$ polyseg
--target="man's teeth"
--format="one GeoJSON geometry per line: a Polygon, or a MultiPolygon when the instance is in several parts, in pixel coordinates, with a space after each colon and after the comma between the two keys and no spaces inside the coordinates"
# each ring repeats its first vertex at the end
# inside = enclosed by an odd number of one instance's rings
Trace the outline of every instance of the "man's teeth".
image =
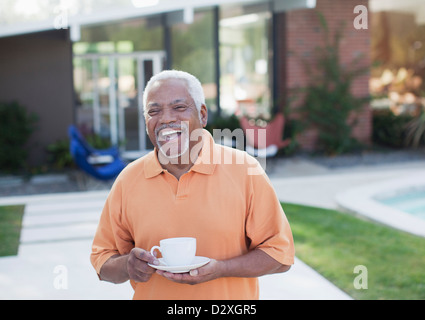
{"type": "Polygon", "coordinates": [[[161,132],[161,135],[165,136],[168,135],[174,134],[181,133],[181,130],[173,130],[171,131],[161,132]]]}
{"type": "Polygon", "coordinates": [[[181,130],[167,130],[169,131],[165,131],[161,132],[161,137],[168,141],[173,139],[177,137],[181,132],[181,130]]]}

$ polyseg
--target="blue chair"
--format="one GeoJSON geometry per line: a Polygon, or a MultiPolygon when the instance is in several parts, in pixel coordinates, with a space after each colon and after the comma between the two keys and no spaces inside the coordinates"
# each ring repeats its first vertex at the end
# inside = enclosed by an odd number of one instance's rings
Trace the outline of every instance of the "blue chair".
{"type": "Polygon", "coordinates": [[[116,157],[120,156],[119,149],[115,146],[113,146],[109,148],[105,149],[96,149],[89,145],[83,136],[80,132],[75,125],[70,125],[68,131],[69,137],[78,141],[85,150],[89,153],[93,155],[109,155],[115,158],[116,157]]]}
{"type": "Polygon", "coordinates": [[[124,169],[127,164],[120,158],[118,149],[114,147],[107,149],[99,150],[94,148],[87,143],[82,136],[74,126],[69,128],[70,142],[70,152],[78,167],[88,174],[99,180],[110,180],[114,178],[124,169]],[[95,157],[97,156],[110,156],[111,162],[101,165],[95,165],[89,161],[90,157],[95,157]],[[79,135],[75,135],[76,132],[79,135]]]}

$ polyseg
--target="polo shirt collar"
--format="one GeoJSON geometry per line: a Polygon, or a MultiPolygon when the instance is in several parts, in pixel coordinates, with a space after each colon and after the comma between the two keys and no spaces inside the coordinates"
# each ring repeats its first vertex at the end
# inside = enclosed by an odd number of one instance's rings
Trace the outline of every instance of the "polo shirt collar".
{"type": "Polygon", "coordinates": [[[146,160],[144,165],[145,173],[145,177],[147,178],[151,178],[156,176],[162,173],[164,170],[160,164],[158,159],[157,156],[157,150],[155,147],[154,151],[151,152],[146,155],[146,160]]]}
{"type": "MultiPolygon", "coordinates": [[[[207,130],[203,129],[203,145],[200,153],[195,163],[189,171],[193,171],[204,174],[213,174],[216,165],[213,161],[213,156],[215,145],[213,138],[207,130]]],[[[155,147],[155,150],[146,155],[146,159],[144,167],[145,171],[145,177],[150,178],[154,177],[160,174],[166,170],[162,167],[158,159],[157,154],[157,150],[155,147]]]]}

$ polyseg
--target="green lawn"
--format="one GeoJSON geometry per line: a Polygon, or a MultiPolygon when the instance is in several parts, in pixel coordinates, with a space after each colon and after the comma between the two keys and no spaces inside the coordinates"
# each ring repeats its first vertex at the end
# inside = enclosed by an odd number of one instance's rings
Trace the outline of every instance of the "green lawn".
{"type": "MultiPolygon", "coordinates": [[[[285,203],[282,205],[290,223],[293,232],[297,257],[309,265],[351,296],[356,299],[425,299],[425,238],[415,236],[343,213],[337,211],[285,203]],[[354,281],[360,274],[354,273],[354,268],[359,265],[367,267],[367,289],[355,289],[354,281]]],[[[0,208],[0,256],[17,255],[20,235],[24,206],[6,206],[0,208]]]]}
{"type": "Polygon", "coordinates": [[[0,206],[0,257],[5,256],[16,255],[18,251],[21,227],[22,223],[22,219],[24,211],[24,206],[0,206]]]}
{"type": "Polygon", "coordinates": [[[297,257],[301,259],[355,299],[425,299],[425,239],[392,229],[379,224],[337,211],[284,203],[282,205],[290,223],[293,232],[297,257]],[[356,289],[353,284],[356,277],[365,273],[354,273],[354,267],[361,264],[367,268],[367,289],[356,289]]]}

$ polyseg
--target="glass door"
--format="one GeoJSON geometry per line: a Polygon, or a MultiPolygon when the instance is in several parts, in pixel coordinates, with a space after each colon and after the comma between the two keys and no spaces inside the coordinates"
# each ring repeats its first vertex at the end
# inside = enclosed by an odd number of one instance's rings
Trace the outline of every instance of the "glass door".
{"type": "Polygon", "coordinates": [[[74,83],[77,101],[77,124],[84,133],[95,133],[102,138],[107,139],[114,145],[118,145],[124,157],[134,159],[142,155],[145,151],[153,148],[146,134],[143,112],[143,103],[142,99],[144,87],[151,76],[161,71],[164,65],[165,53],[161,51],[153,52],[139,52],[128,54],[88,54],[74,56],[74,83]]]}
{"type": "Polygon", "coordinates": [[[117,59],[117,68],[118,92],[117,96],[118,118],[118,134],[119,140],[125,150],[139,150],[139,137],[138,132],[139,128],[138,119],[139,115],[138,108],[138,87],[137,64],[137,60],[133,57],[122,57],[117,59]]]}
{"type": "Polygon", "coordinates": [[[224,114],[234,114],[252,117],[269,118],[272,105],[272,76],[273,70],[270,69],[272,57],[271,43],[271,14],[267,3],[250,6],[237,6],[231,5],[222,7],[219,21],[220,43],[220,104],[224,114]]]}

